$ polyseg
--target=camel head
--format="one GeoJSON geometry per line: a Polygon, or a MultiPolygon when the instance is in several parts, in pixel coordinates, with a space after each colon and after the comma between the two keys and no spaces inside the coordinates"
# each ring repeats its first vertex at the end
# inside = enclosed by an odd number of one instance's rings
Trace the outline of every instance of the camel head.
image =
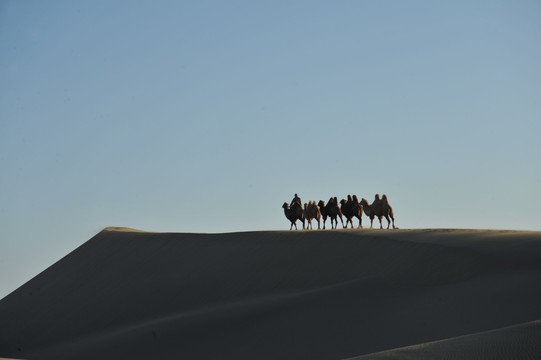
{"type": "Polygon", "coordinates": [[[325,207],[325,202],[322,200],[321,199],[318,203],[318,206],[321,207],[325,207]]]}
{"type": "Polygon", "coordinates": [[[346,204],[347,201],[344,199],[343,198],[340,202],[341,206],[342,205],[346,204]]]}
{"type": "Polygon", "coordinates": [[[283,209],[288,210],[289,208],[289,204],[286,202],[284,202],[284,204],[282,206],[283,209]]]}

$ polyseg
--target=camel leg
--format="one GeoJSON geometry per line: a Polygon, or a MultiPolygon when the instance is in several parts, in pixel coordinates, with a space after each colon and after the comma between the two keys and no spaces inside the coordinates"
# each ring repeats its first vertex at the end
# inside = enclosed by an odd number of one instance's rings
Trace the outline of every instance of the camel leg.
{"type": "Polygon", "coordinates": [[[320,230],[321,229],[320,225],[320,221],[321,220],[317,219],[318,226],[318,230],[320,230]]]}
{"type": "Polygon", "coordinates": [[[370,229],[373,229],[373,225],[374,217],[372,216],[370,217],[371,221],[371,224],[370,229]]]}
{"type": "Polygon", "coordinates": [[[304,231],[305,229],[305,219],[302,219],[303,229],[304,231]]]}
{"type": "Polygon", "coordinates": [[[364,228],[362,226],[362,217],[363,216],[359,217],[359,224],[358,228],[362,228],[360,229],[364,228]]]}
{"type": "Polygon", "coordinates": [[[380,224],[380,229],[383,229],[382,222],[382,216],[378,216],[378,217],[380,224]]]}
{"type": "Polygon", "coordinates": [[[388,222],[388,226],[387,228],[388,230],[391,224],[390,218],[392,221],[393,230],[394,229],[396,229],[394,222],[394,217],[391,211],[388,215],[388,216],[386,215],[387,220],[388,222]]]}
{"type": "Polygon", "coordinates": [[[389,229],[390,225],[390,223],[391,223],[388,215],[385,215],[385,217],[388,223],[387,229],[389,229]]]}

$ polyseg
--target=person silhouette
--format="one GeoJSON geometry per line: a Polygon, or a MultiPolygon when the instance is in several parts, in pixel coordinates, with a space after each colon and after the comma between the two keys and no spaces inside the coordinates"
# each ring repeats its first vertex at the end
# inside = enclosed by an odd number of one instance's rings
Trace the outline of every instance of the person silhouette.
{"type": "Polygon", "coordinates": [[[302,202],[300,198],[298,196],[296,192],[293,199],[291,202],[291,207],[293,207],[295,203],[296,204],[302,208],[302,202]]]}

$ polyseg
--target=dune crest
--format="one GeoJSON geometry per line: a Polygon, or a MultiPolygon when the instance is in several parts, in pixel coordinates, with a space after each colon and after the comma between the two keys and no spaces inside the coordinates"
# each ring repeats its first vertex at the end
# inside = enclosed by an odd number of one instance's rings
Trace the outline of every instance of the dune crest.
{"type": "Polygon", "coordinates": [[[108,231],[125,232],[147,232],[142,230],[126,227],[122,227],[110,226],[105,228],[101,231],[108,231]]]}
{"type": "Polygon", "coordinates": [[[347,359],[348,360],[377,360],[381,359],[420,360],[425,360],[441,358],[444,353],[446,360],[479,359],[490,359],[494,360],[505,359],[541,359],[541,320],[537,320],[504,328],[468,335],[400,348],[347,359]]]}

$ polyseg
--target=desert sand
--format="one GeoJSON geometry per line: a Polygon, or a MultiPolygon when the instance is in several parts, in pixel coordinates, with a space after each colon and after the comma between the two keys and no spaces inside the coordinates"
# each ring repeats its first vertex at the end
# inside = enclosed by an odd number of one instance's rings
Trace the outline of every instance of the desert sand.
{"type": "Polygon", "coordinates": [[[312,359],[464,359],[468,358],[541,359],[541,232],[431,229],[421,230],[352,230],[247,232],[220,234],[152,233],[122,228],[107,228],[0,301],[0,357],[34,359],[312,359]]]}

